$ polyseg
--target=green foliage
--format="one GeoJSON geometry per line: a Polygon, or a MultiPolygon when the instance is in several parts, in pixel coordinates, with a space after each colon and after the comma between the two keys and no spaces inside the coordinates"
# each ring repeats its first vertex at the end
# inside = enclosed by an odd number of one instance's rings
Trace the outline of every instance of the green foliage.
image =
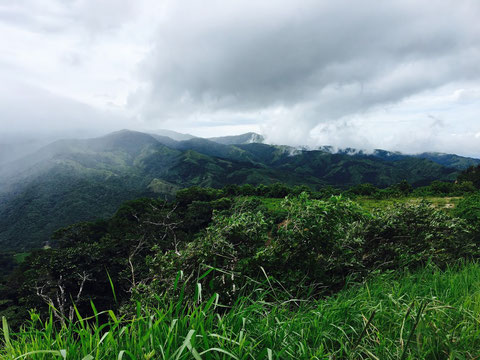
{"type": "Polygon", "coordinates": [[[472,166],[465,170],[461,173],[458,176],[457,181],[461,183],[462,182],[470,182],[478,189],[480,189],[480,165],[476,165],[478,166],[472,166]]]}
{"type": "Polygon", "coordinates": [[[54,236],[55,247],[33,252],[9,278],[5,285],[5,298],[12,302],[8,306],[23,309],[13,320],[18,324],[26,309],[35,308],[45,310],[45,303],[35,290],[40,288],[44,296],[56,300],[61,285],[67,299],[75,299],[80,289],[82,275],[88,275],[89,280],[85,283],[77,307],[82,310],[89,309],[90,300],[95,300],[97,306],[104,308],[112,308],[116,306],[109,284],[111,278],[116,285],[117,297],[122,301],[129,298],[132,288],[138,282],[149,272],[144,259],[156,251],[173,250],[178,242],[184,241],[187,235],[184,228],[176,225],[180,223],[178,216],[174,211],[173,205],[160,200],[146,199],[138,199],[124,204],[110,220],[76,224],[57,231],[54,236]]]}
{"type": "MultiPolygon", "coordinates": [[[[178,189],[193,186],[216,188],[232,185],[223,195],[254,195],[280,198],[292,193],[297,195],[304,191],[320,190],[319,199],[335,192],[323,189],[327,184],[344,187],[367,183],[384,188],[400,182],[405,179],[414,186],[423,186],[434,180],[453,181],[457,175],[457,171],[424,159],[407,158],[396,161],[389,161],[376,157],[333,154],[323,151],[301,151],[285,146],[276,146],[261,144],[225,145],[202,139],[193,139],[185,142],[163,141],[147,134],[128,131],[121,131],[101,138],[78,141],[62,141],[52,144],[14,166],[12,171],[0,171],[0,246],[17,251],[26,251],[44,246],[50,239],[51,233],[58,228],[77,222],[110,217],[122,202],[144,196],[172,199],[178,189]],[[258,187],[263,184],[269,188],[258,187]]],[[[401,195],[406,192],[400,188],[401,195]]]]}
{"type": "Polygon", "coordinates": [[[365,251],[363,257],[365,267],[372,269],[387,269],[416,268],[430,262],[434,263],[439,266],[444,266],[460,258],[477,258],[480,254],[480,244],[466,222],[461,219],[453,218],[444,212],[435,209],[428,202],[422,202],[418,204],[399,204],[385,211],[378,211],[369,223],[364,227],[365,251]]]}
{"type": "Polygon", "coordinates": [[[381,359],[432,358],[456,358],[478,347],[478,309],[476,296],[478,265],[466,265],[464,269],[448,270],[449,265],[466,259],[477,260],[480,254],[480,200],[477,189],[480,167],[466,169],[454,184],[455,171],[426,160],[398,158],[388,161],[369,156],[358,157],[259,144],[228,146],[199,139],[164,146],[148,135],[126,131],[99,139],[71,143],[61,142],[48,154],[38,154],[43,171],[25,170],[26,176],[5,183],[12,192],[0,194],[0,244],[7,250],[0,255],[0,266],[4,272],[0,282],[0,314],[8,317],[11,329],[18,329],[32,308],[30,322],[18,333],[12,332],[5,319],[2,331],[5,358],[75,356],[85,359],[134,357],[151,358],[271,358],[365,358],[375,354],[381,359]],[[365,200],[391,205],[375,211],[348,199],[365,200]],[[451,213],[434,208],[447,201],[459,204],[451,213]],[[413,196],[444,196],[433,204],[422,202],[413,196]],[[45,247],[30,253],[11,253],[6,244],[18,250],[45,247]],[[400,281],[394,274],[422,269],[418,276],[406,272],[400,281]],[[158,193],[171,200],[177,191],[175,201],[154,200],[158,193]],[[457,282],[468,277],[461,292],[457,293],[457,282]],[[339,191],[328,184],[353,187],[339,191]],[[120,321],[108,308],[122,314],[120,321]],[[365,288],[357,285],[371,278],[365,288]],[[460,309],[447,313],[455,303],[460,309]],[[120,202],[141,196],[146,197],[124,203],[120,202]],[[357,284],[342,291],[346,284],[357,284]],[[468,195],[464,199],[448,197],[468,195]],[[441,277],[447,268],[447,280],[441,277]]]}
{"type": "Polygon", "coordinates": [[[54,173],[46,175],[37,183],[28,186],[18,194],[0,205],[0,243],[4,248],[17,250],[28,250],[42,247],[50,241],[51,234],[58,228],[82,221],[92,221],[96,219],[110,217],[124,201],[142,196],[145,192],[128,184],[129,178],[111,178],[107,179],[91,177],[87,179],[72,174],[68,175],[62,169],[59,174],[54,173]]]}
{"type": "MultiPolygon", "coordinates": [[[[235,274],[247,275],[251,270],[251,262],[258,250],[264,247],[269,240],[268,231],[269,225],[262,213],[245,210],[252,204],[242,202],[236,205],[231,215],[215,214],[210,225],[182,250],[177,253],[159,253],[154,257],[149,265],[155,279],[151,286],[150,292],[154,294],[169,290],[180,270],[184,275],[185,279],[195,278],[207,269],[216,269],[203,276],[199,282],[204,290],[211,294],[215,291],[232,300],[236,290],[242,285],[243,278],[236,279],[235,274]]],[[[191,295],[196,288],[187,288],[187,292],[191,295]]]]}
{"type": "Polygon", "coordinates": [[[194,201],[209,201],[213,200],[218,199],[222,196],[222,191],[210,188],[205,188],[194,186],[189,188],[180,190],[176,193],[176,200],[179,204],[184,205],[192,203],[194,201]]]}
{"type": "Polygon", "coordinates": [[[361,184],[351,187],[347,192],[347,194],[357,195],[364,196],[375,196],[379,191],[380,190],[373,185],[368,183],[365,184],[361,184]]]}
{"type": "Polygon", "coordinates": [[[52,317],[41,317],[35,312],[31,313],[28,323],[18,332],[10,330],[6,319],[1,334],[0,359],[28,358],[34,360],[58,358],[77,359],[244,359],[368,359],[375,358],[387,360],[408,359],[475,359],[480,347],[480,309],[478,305],[480,269],[479,264],[466,264],[449,268],[445,271],[430,267],[414,273],[400,272],[379,275],[363,284],[350,286],[335,296],[320,300],[300,301],[292,298],[288,301],[264,301],[275,297],[267,282],[257,284],[256,290],[242,295],[234,305],[224,310],[221,297],[214,295],[209,298],[198,293],[198,301],[192,305],[160,295],[155,307],[143,308],[139,306],[131,317],[120,316],[111,311],[97,312],[92,305],[92,317],[77,317],[64,327],[57,327],[52,317]]]}
{"type": "Polygon", "coordinates": [[[458,183],[437,181],[433,181],[430,185],[418,188],[414,190],[413,194],[416,196],[459,196],[468,195],[473,193],[477,191],[472,182],[468,181],[458,183]]]}
{"type": "Polygon", "coordinates": [[[0,269],[1,269],[6,273],[8,273],[12,271],[18,264],[15,257],[15,253],[11,252],[1,252],[0,255],[0,269]]]}
{"type": "Polygon", "coordinates": [[[269,246],[258,255],[257,266],[264,266],[268,274],[280,279],[292,291],[301,285],[305,285],[309,288],[314,284],[330,291],[343,283],[345,277],[361,267],[359,261],[362,248],[361,241],[356,234],[356,228],[358,224],[367,220],[368,216],[361,207],[351,201],[337,197],[333,197],[326,201],[311,200],[306,193],[302,193],[298,198],[291,197],[284,200],[282,206],[287,212],[285,220],[279,224],[269,246]]]}
{"type": "MultiPolygon", "coordinates": [[[[413,270],[431,263],[441,267],[461,259],[477,259],[479,254],[479,236],[474,226],[426,203],[390,199],[392,207],[372,211],[340,195],[319,201],[317,192],[293,194],[301,189],[275,185],[230,188],[221,190],[197,187],[180,191],[177,203],[145,198],[124,203],[110,219],[77,224],[61,229],[54,234],[51,248],[34,252],[3,282],[0,312],[8,313],[13,322],[20,323],[27,309],[36,308],[45,314],[45,299],[55,299],[61,286],[68,299],[75,299],[82,288],[77,306],[80,311],[88,312],[92,298],[100,309],[115,308],[130,313],[133,299],[150,305],[159,294],[168,293],[174,298],[181,297],[192,300],[198,288],[190,280],[209,270],[199,281],[205,294],[219,293],[226,302],[234,303],[239,290],[249,285],[247,279],[259,279],[267,275],[273,283],[281,282],[285,293],[300,297],[337,293],[347,281],[360,281],[372,273],[408,268],[413,270]],[[268,193],[272,190],[285,189],[291,193],[286,199],[266,198],[255,195],[228,197],[228,192],[268,193]],[[180,271],[184,274],[180,283],[187,282],[183,295],[170,289],[180,271]],[[81,287],[82,274],[88,275],[89,280],[81,287]],[[115,283],[116,297],[111,294],[111,282],[115,283]],[[41,287],[41,297],[35,293],[41,287]]],[[[458,210],[475,208],[467,202],[458,210]]]]}
{"type": "Polygon", "coordinates": [[[348,279],[361,279],[372,271],[409,268],[415,269],[430,263],[442,266],[462,258],[477,258],[480,254],[478,241],[473,229],[464,221],[437,210],[428,203],[405,204],[369,213],[357,204],[341,197],[333,197],[325,201],[311,199],[305,192],[297,197],[288,197],[282,202],[265,202],[253,197],[240,198],[232,210],[214,215],[212,223],[176,254],[169,252],[158,252],[149,266],[156,280],[154,288],[146,291],[154,294],[165,290],[165,285],[171,284],[180,270],[189,278],[209,268],[217,269],[201,280],[205,289],[231,296],[234,283],[237,289],[243,286],[246,277],[257,278],[264,272],[281,282],[288,292],[303,296],[315,288],[322,293],[331,293],[341,288],[348,279]],[[224,274],[234,274],[235,280],[229,278],[224,274]]]}
{"type": "Polygon", "coordinates": [[[402,180],[402,181],[394,186],[394,190],[395,189],[403,195],[407,195],[411,193],[413,189],[412,185],[407,182],[406,180],[402,180]]]}
{"type": "Polygon", "coordinates": [[[464,198],[459,202],[454,211],[454,214],[459,217],[464,219],[474,226],[478,229],[480,229],[480,194],[477,193],[470,196],[464,198]]]}

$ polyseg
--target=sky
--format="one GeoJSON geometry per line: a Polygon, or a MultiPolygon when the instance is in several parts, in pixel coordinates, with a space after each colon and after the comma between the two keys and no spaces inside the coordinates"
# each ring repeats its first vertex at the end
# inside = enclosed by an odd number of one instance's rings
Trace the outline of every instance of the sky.
{"type": "Polygon", "coordinates": [[[0,141],[22,135],[82,137],[125,128],[148,131],[165,128],[207,137],[236,134],[253,131],[263,134],[270,143],[294,145],[351,147],[369,150],[377,148],[407,152],[438,151],[480,157],[480,1],[476,0],[311,0],[264,0],[0,0],[0,141]]]}

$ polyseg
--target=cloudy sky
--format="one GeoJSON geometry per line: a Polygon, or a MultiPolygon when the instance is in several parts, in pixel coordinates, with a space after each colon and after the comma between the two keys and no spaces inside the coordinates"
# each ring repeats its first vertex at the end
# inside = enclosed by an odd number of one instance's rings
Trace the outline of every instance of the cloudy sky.
{"type": "Polygon", "coordinates": [[[438,151],[480,156],[480,0],[335,0],[264,0],[0,0],[0,135],[35,133],[40,134],[85,135],[124,128],[144,130],[167,128],[202,136],[214,136],[254,131],[263,133],[270,142],[297,145],[332,145],[340,147],[379,148],[409,152],[438,151]]]}

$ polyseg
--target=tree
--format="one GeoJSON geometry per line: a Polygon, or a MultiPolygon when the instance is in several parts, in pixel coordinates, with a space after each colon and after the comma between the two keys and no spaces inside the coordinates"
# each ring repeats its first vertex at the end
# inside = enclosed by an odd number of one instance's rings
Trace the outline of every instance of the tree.
{"type": "Polygon", "coordinates": [[[71,293],[69,293],[66,286],[62,275],[54,282],[49,282],[45,283],[41,286],[36,286],[36,293],[53,311],[54,315],[64,328],[65,324],[65,320],[72,322],[74,318],[75,303],[80,301],[84,288],[86,282],[92,280],[91,276],[85,271],[81,274],[78,274],[78,290],[75,297],[71,297],[71,293]]]}
{"type": "Polygon", "coordinates": [[[476,165],[478,166],[472,166],[460,173],[457,179],[457,182],[460,183],[468,181],[472,183],[477,189],[480,189],[480,165],[476,165]]]}

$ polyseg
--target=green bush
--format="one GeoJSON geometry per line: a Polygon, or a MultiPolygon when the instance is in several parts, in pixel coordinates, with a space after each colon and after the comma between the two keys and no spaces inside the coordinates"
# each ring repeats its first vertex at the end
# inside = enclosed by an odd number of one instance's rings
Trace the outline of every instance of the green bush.
{"type": "Polygon", "coordinates": [[[440,210],[436,210],[427,202],[423,201],[419,204],[397,204],[396,206],[383,211],[378,211],[364,229],[365,233],[364,266],[369,269],[389,269],[416,268],[429,262],[442,266],[461,258],[478,256],[479,250],[479,245],[472,233],[472,230],[464,220],[452,217],[440,210]]]}
{"type": "MultiPolygon", "coordinates": [[[[160,252],[150,260],[149,266],[152,272],[153,281],[147,294],[169,291],[176,278],[179,271],[183,274],[183,280],[192,286],[184,288],[187,294],[192,295],[195,291],[196,282],[200,284],[207,294],[220,293],[225,298],[233,299],[236,289],[242,286],[242,277],[235,278],[235,274],[248,274],[252,260],[259,249],[264,247],[269,240],[268,230],[270,226],[262,212],[243,211],[240,205],[230,215],[214,214],[212,224],[183,249],[176,253],[172,252],[160,252]],[[207,271],[207,275],[200,278],[198,277],[207,271]],[[194,282],[189,282],[191,278],[198,280],[194,282]]],[[[179,294],[171,294],[175,296],[179,294]]]]}
{"type": "Polygon", "coordinates": [[[477,191],[475,187],[472,182],[468,181],[456,183],[451,182],[433,181],[430,185],[417,188],[413,191],[413,196],[459,196],[468,195],[473,193],[477,191]]]}
{"type": "MultiPolygon", "coordinates": [[[[224,191],[197,188],[181,193],[176,204],[147,198],[126,203],[111,219],[74,225],[57,232],[52,249],[35,252],[5,282],[2,288],[4,305],[0,310],[35,307],[43,312],[45,304],[34,290],[41,285],[48,297],[55,298],[61,282],[67,298],[74,298],[79,290],[79,276],[85,272],[94,280],[86,283],[77,306],[82,311],[88,311],[90,298],[100,306],[120,307],[129,312],[132,298],[145,302],[154,301],[160,293],[194,300],[198,282],[206,295],[219,293],[225,301],[234,302],[239,289],[246,286],[248,278],[258,281],[268,279],[269,285],[290,296],[324,295],[338,292],[347,281],[360,281],[373,272],[418,268],[428,263],[443,267],[459,259],[479,257],[480,194],[461,201],[453,217],[427,203],[399,205],[370,213],[351,200],[336,195],[324,200],[314,199],[319,193],[289,196],[283,200],[262,198],[258,196],[226,197],[224,191]],[[116,298],[112,296],[110,280],[115,284],[116,298]],[[179,282],[186,287],[171,286],[179,282]],[[183,295],[177,291],[183,287],[183,295]]],[[[408,184],[403,184],[404,191],[408,190],[408,184]]]]}
{"type": "Polygon", "coordinates": [[[464,219],[477,228],[480,228],[480,194],[477,193],[464,198],[458,203],[458,204],[454,210],[454,215],[464,219]]]}
{"type": "Polygon", "coordinates": [[[342,285],[346,277],[357,271],[361,268],[361,254],[363,246],[363,239],[357,236],[357,227],[362,223],[366,222],[369,217],[359,205],[351,201],[338,196],[325,201],[312,200],[305,192],[299,196],[286,198],[281,205],[287,213],[285,220],[277,226],[277,230],[273,235],[270,245],[257,254],[256,265],[265,267],[267,275],[272,275],[291,291],[297,291],[303,284],[308,288],[313,286],[319,288],[330,290],[335,289],[342,285]]]}
{"type": "Polygon", "coordinates": [[[272,226],[256,198],[248,198],[238,201],[232,213],[215,214],[210,226],[177,254],[170,252],[157,254],[151,266],[155,280],[155,291],[164,291],[167,284],[171,284],[179,271],[183,271],[185,278],[194,278],[208,268],[216,268],[199,282],[211,292],[219,292],[233,300],[233,289],[243,286],[243,277],[258,278],[265,274],[277,280],[289,292],[302,296],[314,290],[324,294],[334,292],[343,287],[346,279],[361,279],[374,270],[416,269],[430,262],[442,267],[463,258],[476,258],[479,253],[479,244],[471,226],[464,219],[454,218],[424,202],[417,204],[404,204],[370,214],[353,201],[337,196],[325,201],[313,200],[305,192],[296,197],[288,197],[280,204],[285,215],[282,221],[272,226]]]}

